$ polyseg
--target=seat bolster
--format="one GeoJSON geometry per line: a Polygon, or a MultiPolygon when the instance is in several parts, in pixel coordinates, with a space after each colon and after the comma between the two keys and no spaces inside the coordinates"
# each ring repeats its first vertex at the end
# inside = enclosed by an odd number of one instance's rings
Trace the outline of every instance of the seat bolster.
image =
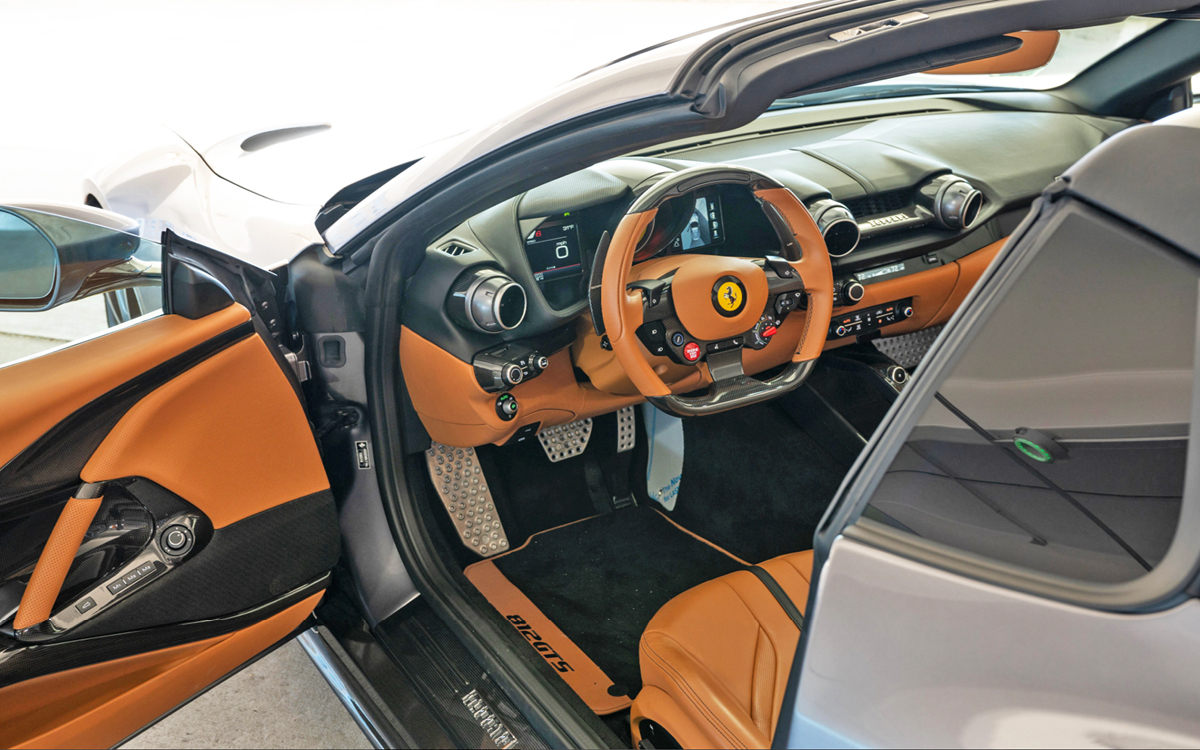
{"type": "MultiPolygon", "coordinates": [[[[755,724],[748,711],[749,696],[734,695],[726,684],[671,636],[660,632],[647,632],[641,640],[640,657],[644,683],[647,687],[656,687],[672,699],[680,711],[692,717],[692,721],[708,738],[702,745],[685,745],[689,747],[716,747],[731,748],[762,747],[770,743],[755,724]]],[[[757,642],[757,630],[748,636],[757,642]]],[[[749,662],[745,667],[751,669],[749,662]]]]}
{"type": "Polygon", "coordinates": [[[642,688],[631,708],[631,721],[634,747],[639,746],[642,738],[640,728],[642,719],[649,719],[662,727],[685,748],[734,747],[723,740],[715,738],[701,726],[697,724],[693,714],[682,709],[674,697],[656,687],[648,685],[642,688]]]}

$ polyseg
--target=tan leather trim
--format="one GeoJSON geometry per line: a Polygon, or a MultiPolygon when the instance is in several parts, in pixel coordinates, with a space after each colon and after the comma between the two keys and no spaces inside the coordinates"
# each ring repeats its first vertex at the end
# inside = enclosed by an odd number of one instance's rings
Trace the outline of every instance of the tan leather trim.
{"type": "Polygon", "coordinates": [[[22,362],[0,367],[0,411],[3,427],[0,431],[0,465],[5,464],[55,425],[89,402],[154,367],[250,319],[245,307],[235,304],[198,320],[190,320],[177,315],[158,316],[118,331],[22,362]]]}
{"type": "Polygon", "coordinates": [[[14,748],[108,748],[157,719],[293,631],[311,613],[323,594],[318,593],[266,620],[232,634],[190,644],[42,676],[0,689],[0,746],[14,748]]]}
{"type": "Polygon", "coordinates": [[[205,512],[216,529],[276,506],[330,487],[308,422],[292,388],[260,337],[254,336],[234,344],[159,387],[132,407],[103,441],[81,472],[85,481],[98,482],[130,476],[145,477],[174,492],[205,512]]]}
{"type": "Polygon", "coordinates": [[[769,294],[767,277],[763,269],[743,258],[715,256],[695,256],[680,266],[672,280],[672,296],[676,313],[685,329],[695,337],[705,340],[722,340],[745,333],[757,323],[767,304],[769,294]],[[713,305],[714,288],[723,277],[730,277],[740,282],[745,290],[745,299],[741,300],[742,308],[735,316],[725,317],[713,305]]]}
{"type": "Polygon", "coordinates": [[[614,682],[515,586],[505,577],[491,559],[473,564],[465,569],[464,574],[498,611],[530,644],[595,713],[603,715],[626,709],[632,702],[628,696],[612,696],[607,692],[614,682]]]}
{"type": "Polygon", "coordinates": [[[1024,72],[1044,66],[1053,58],[1060,40],[1060,32],[1052,30],[1014,32],[1006,35],[1021,39],[1023,43],[1021,47],[1013,51],[991,57],[932,70],[925,71],[926,74],[945,75],[979,75],[1024,72]]]}
{"type": "Polygon", "coordinates": [[[631,381],[644,396],[666,396],[672,393],[647,360],[634,331],[643,323],[641,293],[627,291],[636,244],[656,214],[656,208],[637,214],[629,214],[622,218],[615,231],[606,256],[602,273],[601,308],[607,335],[614,354],[631,381]]]}
{"type": "Polygon", "coordinates": [[[804,282],[808,299],[807,311],[804,317],[805,326],[792,361],[801,362],[816,359],[822,352],[832,313],[833,295],[833,279],[831,262],[825,242],[812,216],[795,195],[787,187],[754,191],[758,197],[774,206],[786,221],[801,249],[802,259],[792,263],[804,282]]]}
{"type": "MultiPolygon", "coordinates": [[[[914,313],[911,318],[881,329],[883,336],[892,336],[919,330],[930,326],[950,295],[958,279],[959,267],[956,263],[949,263],[905,276],[865,285],[864,299],[859,305],[838,309],[832,319],[833,324],[850,313],[912,296],[914,313]]],[[[854,336],[845,339],[825,342],[827,350],[855,342],[854,336]]],[[[828,334],[827,329],[821,332],[822,340],[828,334]]]]}
{"type": "Polygon", "coordinates": [[[102,502],[102,497],[83,499],[73,497],[66,503],[36,564],[13,622],[13,628],[19,630],[41,623],[51,616],[55,602],[84,537],[102,502]]]}
{"type": "Polygon", "coordinates": [[[959,269],[958,277],[954,286],[946,301],[930,323],[931,326],[945,323],[958,309],[1007,241],[1005,237],[955,261],[959,269]]]}
{"type": "Polygon", "coordinates": [[[644,686],[637,696],[631,708],[631,722],[634,747],[638,747],[642,738],[640,732],[640,724],[643,719],[648,719],[660,725],[685,748],[731,747],[714,743],[702,729],[697,726],[692,716],[681,708],[667,693],[653,686],[644,686]]]}
{"type": "MultiPolygon", "coordinates": [[[[638,721],[645,717],[661,724],[687,747],[769,747],[780,713],[786,684],[800,631],[757,577],[747,571],[739,571],[697,586],[671,600],[653,617],[640,642],[639,653],[644,686],[630,713],[636,733],[638,721]]],[[[812,557],[811,551],[782,556],[761,564],[802,610],[807,599],[812,557]]]]}
{"type": "Polygon", "coordinates": [[[547,426],[568,423],[575,420],[584,407],[584,395],[581,385],[576,382],[568,350],[550,355],[550,366],[536,378],[520,384],[509,391],[518,400],[519,414],[513,421],[502,421],[495,411],[496,395],[485,392],[475,379],[473,366],[420,336],[407,327],[401,327],[400,356],[404,379],[414,406],[427,430],[435,441],[460,447],[471,447],[493,442],[502,444],[521,426],[534,422],[547,426]]]}

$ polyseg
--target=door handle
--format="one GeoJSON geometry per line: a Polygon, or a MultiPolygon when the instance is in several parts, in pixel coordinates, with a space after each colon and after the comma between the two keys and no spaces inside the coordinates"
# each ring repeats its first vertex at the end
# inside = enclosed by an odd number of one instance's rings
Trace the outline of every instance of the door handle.
{"type": "Polygon", "coordinates": [[[63,584],[87,531],[95,517],[103,500],[104,483],[84,483],[65,505],[38,560],[24,593],[12,626],[16,632],[39,624],[49,619],[63,584]]]}

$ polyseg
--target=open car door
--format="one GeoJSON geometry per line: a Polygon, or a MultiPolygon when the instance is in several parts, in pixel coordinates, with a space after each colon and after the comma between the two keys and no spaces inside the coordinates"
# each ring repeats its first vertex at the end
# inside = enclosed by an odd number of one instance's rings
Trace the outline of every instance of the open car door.
{"type": "Polygon", "coordinates": [[[1196,378],[1200,260],[1196,172],[1200,167],[1200,115],[1193,110],[1123,132],[1092,152],[1046,190],[934,346],[853,469],[817,534],[817,569],[804,636],[777,746],[1063,747],[1192,747],[1200,745],[1200,586],[1200,444],[1195,435],[1200,414],[1200,382],[1196,378]]]}
{"type": "Polygon", "coordinates": [[[307,618],[321,597],[340,550],[333,498],[296,381],[279,350],[279,314],[270,275],[168,234],[162,248],[117,228],[101,211],[77,210],[74,218],[28,209],[0,208],[0,306],[7,310],[42,310],[59,303],[133,284],[162,284],[163,310],[84,341],[0,367],[0,745],[7,747],[107,747],[116,745],[290,634],[307,618]]]}

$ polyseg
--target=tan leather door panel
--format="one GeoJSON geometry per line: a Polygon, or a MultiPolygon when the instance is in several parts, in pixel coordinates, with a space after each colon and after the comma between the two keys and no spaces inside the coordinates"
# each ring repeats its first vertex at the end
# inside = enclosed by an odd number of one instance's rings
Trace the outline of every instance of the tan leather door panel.
{"type": "Polygon", "coordinates": [[[307,421],[286,378],[258,336],[251,336],[214,355],[151,393],[126,413],[89,460],[82,473],[83,481],[98,482],[129,476],[144,476],[175,492],[205,512],[217,529],[264,510],[330,487],[307,421]]]}
{"type": "MultiPolygon", "coordinates": [[[[0,546],[9,534],[22,535],[22,545],[42,552],[30,566],[0,569],[0,586],[28,583],[12,624],[17,638],[0,639],[0,747],[108,747],[137,731],[293,631],[315,608],[337,556],[337,516],[324,467],[305,409],[266,340],[256,333],[247,307],[233,304],[197,320],[163,314],[51,353],[0,368],[0,479],[19,477],[22,481],[0,481],[0,546]],[[86,532],[95,528],[101,502],[138,500],[134,487],[148,487],[203,519],[192,554],[160,567],[126,595],[101,596],[92,620],[63,620],[61,615],[110,583],[119,567],[64,587],[86,532]],[[50,490],[22,478],[47,462],[57,465],[50,490]],[[43,522],[34,538],[24,514],[59,520],[52,531],[43,522]],[[97,492],[78,496],[57,511],[72,483],[97,492]],[[263,527],[275,540],[268,549],[258,547],[263,527]],[[75,427],[92,431],[81,440],[75,427]]],[[[159,525],[146,532],[143,551],[158,543],[159,525]]]]}

